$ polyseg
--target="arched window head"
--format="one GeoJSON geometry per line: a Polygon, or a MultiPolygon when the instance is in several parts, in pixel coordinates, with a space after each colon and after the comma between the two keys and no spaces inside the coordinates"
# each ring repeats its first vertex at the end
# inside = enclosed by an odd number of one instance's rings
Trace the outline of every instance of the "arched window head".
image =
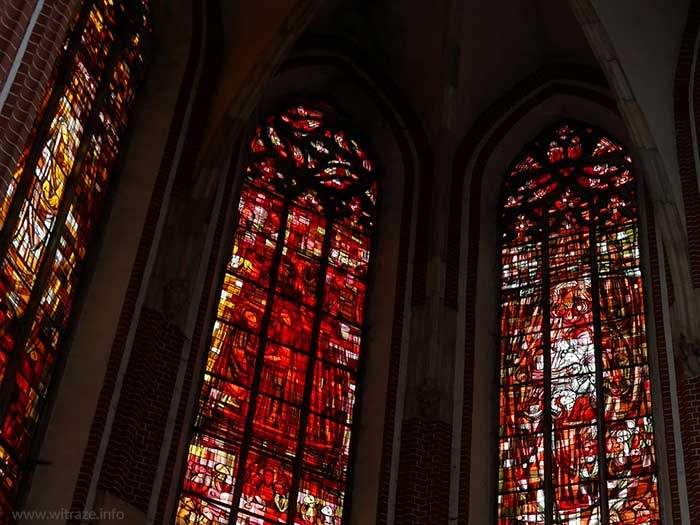
{"type": "Polygon", "coordinates": [[[537,523],[567,525],[660,523],[643,291],[639,251],[639,227],[636,186],[630,157],[618,143],[588,125],[566,122],[544,133],[524,151],[505,178],[501,203],[501,242],[500,387],[498,469],[498,524],[508,525],[537,523]]]}
{"type": "Polygon", "coordinates": [[[111,172],[119,153],[129,113],[143,69],[143,40],[148,29],[148,2],[144,0],[84,0],[73,22],[73,27],[63,47],[30,137],[13,173],[0,174],[0,476],[0,523],[8,523],[23,473],[37,461],[35,435],[60,347],[64,341],[75,296],[87,251],[102,209],[111,172]]]}
{"type": "Polygon", "coordinates": [[[328,106],[294,106],[269,117],[259,126],[252,141],[238,205],[238,220],[227,265],[224,270],[216,315],[212,328],[204,374],[191,434],[176,519],[177,524],[342,524],[344,519],[361,350],[364,345],[363,321],[370,249],[377,195],[374,165],[366,151],[328,106]]]}

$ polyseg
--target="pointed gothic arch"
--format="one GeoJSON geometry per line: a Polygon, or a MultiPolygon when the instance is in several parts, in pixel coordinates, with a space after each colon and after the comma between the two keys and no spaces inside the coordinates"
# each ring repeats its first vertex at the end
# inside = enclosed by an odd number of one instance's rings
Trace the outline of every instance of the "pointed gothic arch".
{"type": "MultiPolygon", "coordinates": [[[[392,89],[378,73],[376,77],[366,70],[362,62],[338,49],[304,48],[285,61],[246,119],[255,124],[282,108],[323,100],[344,114],[362,134],[376,156],[376,162],[381,168],[381,184],[392,189],[379,199],[378,222],[368,289],[366,367],[362,377],[364,397],[360,402],[362,424],[357,430],[357,447],[351,491],[352,511],[351,524],[375,520],[379,523],[389,519],[394,505],[397,455],[391,453],[400,431],[403,355],[408,326],[404,320],[410,299],[412,232],[416,226],[415,186],[424,169],[422,133],[415,130],[416,121],[411,113],[402,114],[401,95],[387,96],[392,89]]],[[[236,208],[247,160],[246,148],[239,141],[226,165],[213,168],[204,161],[207,168],[198,173],[203,180],[196,181],[199,189],[212,191],[226,177],[226,190],[220,187],[213,196],[223,191],[223,208],[213,208],[217,223],[207,275],[217,274],[229,258],[227,243],[233,233],[233,217],[230,212],[236,208]]],[[[173,458],[156,482],[159,498],[149,509],[158,519],[173,520],[183,473],[190,418],[196,402],[195,389],[185,385],[184,390],[175,392],[171,403],[188,406],[173,427],[172,441],[167,430],[161,460],[173,458]]],[[[205,367],[208,334],[197,328],[187,363],[188,376],[197,377],[205,367]]],[[[204,293],[197,296],[197,327],[207,325],[214,314],[206,306],[213,303],[205,298],[217,296],[220,291],[207,277],[204,293]]],[[[219,133],[219,146],[230,150],[233,133],[219,133]]],[[[255,127],[247,127],[243,142],[247,144],[254,134],[255,127]]]]}
{"type": "Polygon", "coordinates": [[[630,520],[659,523],[658,486],[646,328],[646,313],[639,247],[639,222],[637,187],[631,157],[617,141],[591,126],[567,120],[541,133],[515,161],[505,177],[501,194],[501,289],[498,486],[498,523],[541,521],[545,523],[623,523],[630,520]]]}
{"type": "Polygon", "coordinates": [[[175,523],[219,523],[261,519],[297,523],[320,515],[330,523],[342,523],[350,476],[352,431],[357,418],[355,406],[365,330],[364,309],[378,190],[375,162],[357,137],[329,106],[297,105],[273,114],[258,126],[251,145],[238,205],[238,223],[219,298],[178,508],[175,523]]]}
{"type": "MultiPolygon", "coordinates": [[[[457,298],[459,311],[464,313],[466,323],[458,330],[457,351],[464,352],[465,389],[463,403],[464,430],[461,439],[460,521],[465,524],[486,514],[496,521],[497,472],[495,468],[498,404],[498,395],[494,386],[499,383],[497,335],[499,331],[497,318],[500,278],[496,271],[500,263],[497,225],[499,191],[502,179],[511,162],[534,137],[557,122],[567,119],[593,123],[594,127],[609,130],[613,136],[620,137],[638,167],[643,171],[644,165],[630,146],[632,142],[626,129],[603,85],[587,84],[576,76],[569,79],[555,75],[519,84],[510,95],[488,110],[480,133],[477,125],[470,133],[455,165],[455,177],[464,177],[462,203],[470,211],[456,231],[462,239],[457,298]],[[484,481],[475,485],[475,478],[484,481]]],[[[652,365],[651,386],[654,397],[655,432],[662,517],[664,523],[677,513],[673,502],[676,475],[675,458],[673,395],[663,385],[675,376],[669,371],[670,357],[666,350],[659,276],[657,236],[654,227],[654,216],[648,199],[642,198],[638,204],[641,212],[640,249],[648,313],[649,354],[652,365]]]]}
{"type": "Polygon", "coordinates": [[[0,202],[0,257],[3,267],[0,288],[0,320],[2,335],[0,346],[0,468],[3,480],[0,490],[0,521],[9,523],[11,511],[26,494],[27,481],[36,465],[41,427],[46,423],[44,408],[50,401],[57,365],[65,360],[62,349],[71,331],[76,294],[81,286],[88,250],[105,206],[106,192],[121,149],[131,108],[144,72],[144,42],[149,31],[149,6],[147,0],[131,0],[117,4],[101,0],[87,0],[79,5],[48,83],[41,88],[44,95],[32,130],[13,171],[3,174],[0,202]]]}

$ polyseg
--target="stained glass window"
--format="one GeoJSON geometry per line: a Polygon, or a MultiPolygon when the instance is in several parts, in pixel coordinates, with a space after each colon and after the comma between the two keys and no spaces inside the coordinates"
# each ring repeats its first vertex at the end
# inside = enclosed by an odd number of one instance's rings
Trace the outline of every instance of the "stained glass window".
{"type": "Polygon", "coordinates": [[[186,461],[184,478],[176,516],[176,524],[341,524],[344,516],[361,349],[363,345],[363,317],[372,231],[376,201],[375,167],[365,150],[330,107],[296,106],[271,116],[259,126],[252,141],[238,205],[238,220],[222,281],[216,317],[212,327],[204,375],[186,461]]]}
{"type": "Polygon", "coordinates": [[[85,0],[77,14],[53,75],[30,138],[13,173],[3,174],[0,198],[0,490],[0,523],[7,523],[23,471],[32,461],[32,442],[60,346],[65,334],[85,255],[103,206],[110,172],[117,156],[143,64],[142,46],[147,26],[148,7],[145,0],[85,0]]]}
{"type": "Polygon", "coordinates": [[[506,177],[502,192],[499,445],[498,458],[498,524],[505,525],[540,523],[564,525],[655,524],[660,521],[642,278],[639,251],[639,226],[636,189],[631,158],[617,142],[589,126],[569,122],[547,131],[525,150],[506,177]]]}

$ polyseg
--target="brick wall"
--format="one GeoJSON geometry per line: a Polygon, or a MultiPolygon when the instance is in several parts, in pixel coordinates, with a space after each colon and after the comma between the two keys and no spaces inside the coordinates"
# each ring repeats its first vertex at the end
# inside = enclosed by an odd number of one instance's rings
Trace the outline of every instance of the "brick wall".
{"type": "Polygon", "coordinates": [[[397,493],[395,522],[401,525],[447,524],[449,511],[449,492],[452,427],[449,423],[438,421],[427,421],[420,418],[410,418],[402,423],[401,449],[397,493]]]}
{"type": "Polygon", "coordinates": [[[696,378],[690,378],[679,382],[678,392],[679,396],[679,409],[681,416],[681,431],[683,442],[686,482],[688,488],[689,506],[691,521],[693,525],[700,524],[700,500],[697,489],[700,485],[700,381],[696,378]]]}
{"type": "MultiPolygon", "coordinates": [[[[176,149],[179,135],[184,119],[185,111],[193,86],[196,69],[199,57],[199,44],[201,40],[202,22],[197,2],[193,2],[193,28],[192,43],[182,83],[176,104],[173,119],[141,235],[136,255],[108,362],[103,385],[98,399],[98,403],[89,434],[73,496],[71,510],[77,512],[82,511],[85,507],[89,490],[104,429],[112,398],[115,392],[117,378],[131,324],[136,310],[136,303],[142,283],[148,258],[154,241],[155,231],[176,149]]],[[[169,372],[174,375],[177,367],[169,372]]]]}
{"type": "MultiPolygon", "coordinates": [[[[659,269],[659,256],[657,248],[657,235],[652,201],[648,192],[646,196],[647,234],[651,270],[651,277],[646,281],[651,283],[651,297],[654,307],[652,318],[655,331],[655,343],[658,362],[660,384],[662,395],[661,404],[665,416],[664,429],[665,450],[668,461],[668,475],[671,488],[672,517],[674,523],[680,523],[680,502],[677,472],[676,447],[672,421],[671,391],[668,361],[668,350],[665,337],[666,329],[663,323],[661,285],[661,277],[659,269]]],[[[665,278],[668,285],[669,302],[673,293],[667,262],[665,266],[666,272],[665,278]]]]}
{"type": "Polygon", "coordinates": [[[170,403],[185,337],[177,327],[166,320],[161,313],[149,308],[142,308],[130,359],[99,481],[98,488],[112,493],[142,511],[147,510],[160,455],[164,432],[169,413],[170,403]]]}
{"type": "Polygon", "coordinates": [[[8,76],[10,69],[28,25],[37,0],[2,0],[0,6],[0,86],[4,85],[8,76]]]}
{"type": "MultiPolygon", "coordinates": [[[[700,192],[698,188],[698,175],[695,163],[693,138],[691,131],[691,118],[698,118],[690,114],[689,86],[694,81],[692,96],[694,109],[700,108],[700,71],[696,70],[694,80],[692,76],[695,45],[700,27],[700,2],[695,0],[691,3],[678,57],[674,89],[674,108],[679,171],[683,196],[687,229],[690,269],[692,284],[696,291],[700,288],[700,192]]],[[[700,377],[682,378],[683,370],[679,370],[678,396],[681,419],[681,431],[690,509],[691,523],[700,523],[700,500],[696,487],[700,486],[700,377]]],[[[676,333],[673,342],[677,344],[676,333]]]]}
{"type": "MultiPolygon", "coordinates": [[[[694,288],[700,288],[700,191],[698,187],[698,175],[695,164],[691,124],[689,89],[691,83],[692,65],[697,35],[700,28],[700,2],[692,0],[681,44],[676,71],[674,90],[674,104],[676,139],[678,158],[679,172],[684,203],[692,281],[694,288]]],[[[696,72],[695,81],[692,93],[694,109],[700,108],[700,73],[696,72]]]]}
{"type": "MultiPolygon", "coordinates": [[[[46,2],[38,18],[16,76],[11,86],[6,102],[0,110],[0,177],[7,177],[12,171],[18,158],[29,138],[40,105],[44,97],[60,48],[66,36],[74,14],[80,5],[80,0],[57,0],[46,2]]],[[[36,0],[0,0],[0,50],[4,53],[0,62],[0,87],[4,84],[26,30],[29,19],[36,4],[36,0]]]]}

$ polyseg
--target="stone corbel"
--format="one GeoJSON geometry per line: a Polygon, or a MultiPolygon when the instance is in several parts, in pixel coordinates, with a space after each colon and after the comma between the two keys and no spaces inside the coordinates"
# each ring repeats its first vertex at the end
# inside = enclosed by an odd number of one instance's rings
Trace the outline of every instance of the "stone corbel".
{"type": "Polygon", "coordinates": [[[189,304],[190,284],[187,279],[178,278],[174,278],[166,282],[162,289],[161,304],[161,310],[166,319],[171,323],[183,322],[186,317],[189,304]]]}
{"type": "Polygon", "coordinates": [[[700,376],[700,341],[689,341],[684,334],[680,334],[678,341],[675,345],[676,347],[676,355],[683,367],[683,375],[687,378],[700,376]]]}
{"type": "Polygon", "coordinates": [[[700,373],[700,290],[696,289],[688,299],[687,304],[683,305],[677,300],[671,307],[673,320],[673,341],[677,368],[684,378],[699,377],[700,373]]]}
{"type": "Polygon", "coordinates": [[[442,394],[440,389],[434,381],[430,379],[426,379],[416,390],[417,411],[420,418],[427,420],[435,419],[435,418],[439,411],[442,394]]]}

